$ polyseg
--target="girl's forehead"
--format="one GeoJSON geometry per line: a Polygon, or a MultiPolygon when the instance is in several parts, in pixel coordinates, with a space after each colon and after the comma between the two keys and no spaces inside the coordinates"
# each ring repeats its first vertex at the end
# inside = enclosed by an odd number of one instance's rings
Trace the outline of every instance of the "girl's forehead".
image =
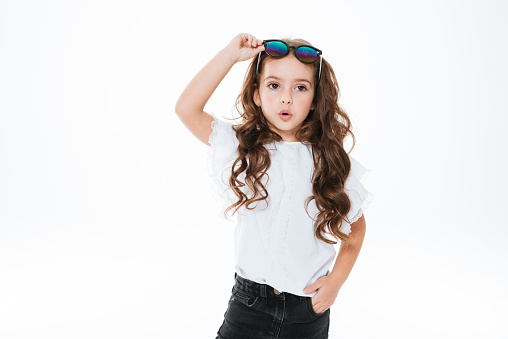
{"type": "Polygon", "coordinates": [[[300,61],[292,55],[288,55],[280,59],[267,57],[263,66],[261,74],[261,79],[263,80],[270,76],[274,76],[280,79],[284,80],[288,80],[304,78],[312,79],[314,74],[313,65],[304,63],[300,61]]]}

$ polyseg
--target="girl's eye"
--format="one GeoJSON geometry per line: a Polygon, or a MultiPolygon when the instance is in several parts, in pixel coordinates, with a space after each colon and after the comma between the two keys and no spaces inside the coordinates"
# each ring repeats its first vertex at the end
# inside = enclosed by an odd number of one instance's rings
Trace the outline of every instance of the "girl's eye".
{"type": "MultiPolygon", "coordinates": [[[[298,91],[305,91],[306,89],[306,87],[302,85],[299,85],[295,87],[298,88],[298,91]]],[[[271,89],[277,89],[275,88],[271,87],[272,85],[279,86],[279,85],[275,83],[272,83],[267,86],[271,89]]]]}

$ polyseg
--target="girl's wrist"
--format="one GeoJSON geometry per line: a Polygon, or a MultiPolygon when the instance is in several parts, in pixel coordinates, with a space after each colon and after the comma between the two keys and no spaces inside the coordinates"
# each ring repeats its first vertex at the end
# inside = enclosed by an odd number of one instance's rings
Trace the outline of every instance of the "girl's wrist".
{"type": "Polygon", "coordinates": [[[342,275],[336,272],[335,275],[332,271],[328,276],[334,283],[334,284],[340,288],[341,288],[343,284],[344,284],[346,280],[345,277],[341,276],[342,275]]]}
{"type": "Polygon", "coordinates": [[[236,53],[228,47],[224,47],[219,53],[222,53],[232,64],[236,64],[237,60],[238,60],[238,54],[236,53]]]}

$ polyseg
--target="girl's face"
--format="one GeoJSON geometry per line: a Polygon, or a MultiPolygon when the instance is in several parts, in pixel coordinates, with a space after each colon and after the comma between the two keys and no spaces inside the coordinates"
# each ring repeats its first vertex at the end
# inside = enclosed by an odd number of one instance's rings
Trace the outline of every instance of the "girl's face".
{"type": "Polygon", "coordinates": [[[309,113],[316,106],[313,104],[315,80],[313,67],[302,63],[291,53],[280,59],[268,57],[264,60],[263,70],[260,75],[260,86],[254,90],[253,99],[257,106],[260,106],[264,115],[270,126],[271,130],[276,132],[282,137],[283,141],[288,141],[293,142],[298,141],[295,136],[301,125],[309,113]],[[283,119],[282,110],[288,110],[291,115],[288,119],[283,119]]]}

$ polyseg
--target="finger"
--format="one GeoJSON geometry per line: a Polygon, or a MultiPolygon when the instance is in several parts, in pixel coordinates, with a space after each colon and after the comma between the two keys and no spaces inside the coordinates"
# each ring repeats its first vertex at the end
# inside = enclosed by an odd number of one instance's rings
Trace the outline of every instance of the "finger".
{"type": "Polygon", "coordinates": [[[265,50],[265,47],[262,41],[260,40],[258,40],[258,49],[261,51],[265,50]]]}
{"type": "Polygon", "coordinates": [[[242,40],[242,45],[246,45],[248,43],[249,35],[244,33],[241,34],[242,40]]]}

